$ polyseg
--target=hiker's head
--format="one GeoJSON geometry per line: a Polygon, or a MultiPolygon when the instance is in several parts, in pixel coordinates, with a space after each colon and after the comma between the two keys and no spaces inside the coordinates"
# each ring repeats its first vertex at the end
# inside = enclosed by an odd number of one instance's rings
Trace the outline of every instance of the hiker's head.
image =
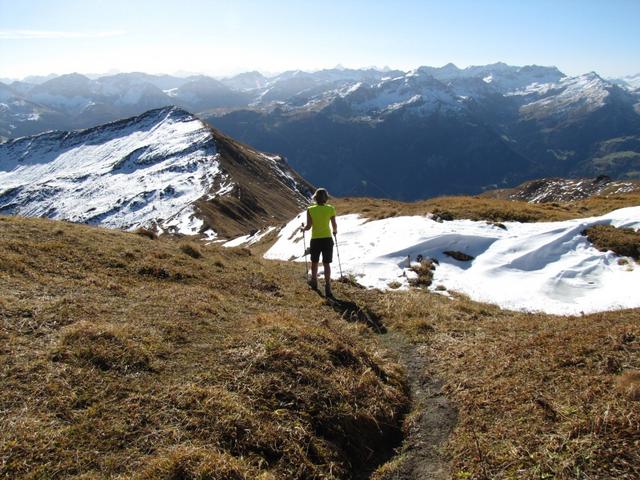
{"type": "Polygon", "coordinates": [[[318,188],[320,189],[317,189],[313,196],[314,201],[319,204],[325,204],[327,201],[329,197],[327,190],[323,188],[318,188]]]}

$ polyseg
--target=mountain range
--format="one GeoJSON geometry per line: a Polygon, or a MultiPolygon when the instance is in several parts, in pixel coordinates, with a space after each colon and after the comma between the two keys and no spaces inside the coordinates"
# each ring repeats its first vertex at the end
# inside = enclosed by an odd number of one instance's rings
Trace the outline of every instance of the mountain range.
{"type": "Polygon", "coordinates": [[[179,105],[226,133],[261,150],[281,153],[293,168],[314,184],[325,186],[336,195],[365,195],[410,200],[441,194],[476,193],[498,187],[508,187],[533,178],[553,176],[571,177],[607,175],[615,179],[640,178],[640,84],[637,76],[608,81],[593,72],[570,78],[554,67],[529,66],[519,67],[499,63],[461,69],[450,63],[441,68],[423,67],[410,71],[338,68],[316,72],[289,71],[271,78],[254,71],[219,80],[204,76],[180,77],[134,73],[105,76],[93,79],[77,74],[63,75],[37,83],[21,82],[0,85],[0,135],[8,138],[29,135],[52,129],[69,130],[88,127],[168,105],[179,105]]]}

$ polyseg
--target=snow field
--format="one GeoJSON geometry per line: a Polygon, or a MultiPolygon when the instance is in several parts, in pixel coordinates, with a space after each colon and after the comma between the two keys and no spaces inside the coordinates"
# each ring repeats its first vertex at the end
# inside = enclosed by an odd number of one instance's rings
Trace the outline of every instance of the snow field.
{"type": "MultiPolygon", "coordinates": [[[[408,260],[421,255],[438,261],[431,288],[442,285],[449,290],[460,292],[477,301],[492,303],[508,309],[564,315],[576,315],[616,309],[640,307],[640,266],[632,261],[625,265],[618,265],[618,257],[611,252],[599,252],[581,233],[584,229],[597,224],[608,224],[619,227],[640,228],[640,207],[629,207],[602,216],[567,221],[523,224],[515,222],[505,223],[507,230],[482,222],[461,220],[439,223],[427,217],[413,216],[370,221],[357,215],[338,216],[338,243],[343,272],[354,276],[359,283],[370,288],[388,289],[391,282],[399,282],[402,290],[409,288],[409,280],[414,274],[409,268],[408,260]],[[476,258],[472,261],[462,262],[445,255],[443,251],[460,251],[476,258]]],[[[265,253],[265,258],[304,261],[302,236],[298,229],[306,215],[302,212],[280,231],[277,242],[265,253]]],[[[335,278],[339,275],[338,268],[332,268],[335,278]]]]}

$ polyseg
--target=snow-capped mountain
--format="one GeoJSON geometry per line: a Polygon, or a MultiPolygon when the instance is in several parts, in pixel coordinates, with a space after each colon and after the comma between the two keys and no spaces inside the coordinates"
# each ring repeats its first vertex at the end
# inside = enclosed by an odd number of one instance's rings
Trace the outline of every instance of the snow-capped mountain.
{"type": "Polygon", "coordinates": [[[12,90],[17,93],[24,96],[25,95],[36,85],[34,84],[22,81],[14,81],[5,85],[9,85],[12,90]]]}
{"type": "Polygon", "coordinates": [[[54,78],[41,84],[34,86],[28,93],[29,99],[37,103],[43,104],[59,110],[74,114],[80,113],[94,103],[93,98],[98,93],[93,81],[83,75],[73,73],[54,78]]]}
{"type": "Polygon", "coordinates": [[[371,86],[360,83],[342,97],[356,114],[384,115],[401,109],[405,109],[417,114],[426,115],[437,112],[462,111],[463,107],[460,99],[454,92],[441,82],[430,76],[415,74],[410,74],[402,77],[387,80],[371,86]]]}
{"type": "Polygon", "coordinates": [[[255,97],[252,102],[253,107],[266,108],[276,103],[278,107],[287,109],[300,107],[314,109],[320,104],[326,105],[328,101],[342,95],[343,92],[357,85],[373,86],[385,79],[394,78],[405,74],[404,72],[396,71],[381,71],[373,69],[352,69],[337,68],[321,70],[316,72],[306,72],[298,70],[285,72],[268,80],[262,88],[255,91],[255,97]]]}
{"type": "Polygon", "coordinates": [[[93,80],[79,74],[69,74],[60,76],[36,86],[26,92],[27,97],[33,101],[68,114],[75,118],[83,118],[87,121],[104,119],[109,120],[115,117],[141,113],[147,110],[164,106],[171,104],[170,99],[161,89],[149,82],[147,78],[138,74],[121,74],[103,77],[93,80]]]}
{"type": "Polygon", "coordinates": [[[204,76],[201,76],[192,78],[187,82],[180,86],[167,92],[174,102],[180,105],[195,111],[203,111],[216,108],[227,107],[244,107],[248,105],[250,97],[249,95],[235,91],[221,82],[212,78],[204,76]]]}
{"type": "Polygon", "coordinates": [[[604,106],[613,89],[618,87],[603,79],[595,73],[591,72],[582,76],[566,78],[557,83],[540,85],[536,88],[531,87],[514,93],[515,95],[534,96],[535,100],[520,107],[520,112],[525,119],[542,119],[553,117],[570,119],[574,115],[584,115],[595,111],[604,106]]]}
{"type": "Polygon", "coordinates": [[[102,83],[112,83],[114,79],[120,79],[125,78],[133,84],[141,84],[145,83],[150,84],[164,91],[165,90],[179,87],[190,81],[190,78],[186,78],[169,75],[154,75],[141,72],[132,72],[130,73],[121,73],[112,75],[101,76],[95,79],[102,83]]]}
{"type": "Polygon", "coordinates": [[[64,124],[65,119],[62,115],[45,106],[37,104],[26,99],[21,93],[11,86],[0,83],[0,137],[11,137],[27,132],[31,133],[38,132],[45,125],[64,124]]]}
{"type": "Polygon", "coordinates": [[[19,138],[0,145],[0,213],[46,217],[127,229],[143,226],[184,234],[204,234],[210,237],[239,235],[268,226],[297,212],[309,196],[310,186],[292,170],[281,157],[260,153],[219,133],[188,112],[175,107],[168,107],[147,112],[142,115],[85,130],[69,132],[50,132],[31,137],[19,138]]]}
{"type": "Polygon", "coordinates": [[[417,72],[429,75],[445,83],[461,79],[467,79],[471,78],[480,79],[502,93],[506,93],[535,84],[541,84],[554,83],[566,76],[555,67],[546,67],[533,65],[520,67],[516,66],[510,66],[501,62],[483,66],[471,66],[464,69],[460,69],[451,63],[439,68],[429,67],[420,67],[417,72]]]}
{"type": "Polygon", "coordinates": [[[95,81],[95,94],[100,97],[102,101],[116,107],[135,106],[146,110],[166,105],[167,103],[167,96],[159,87],[150,82],[147,77],[136,74],[118,74],[113,76],[101,77],[95,81]]]}
{"type": "Polygon", "coordinates": [[[633,91],[637,91],[640,90],[640,73],[637,74],[613,79],[608,79],[612,82],[616,84],[626,88],[633,91]]]}
{"type": "Polygon", "coordinates": [[[251,72],[245,72],[229,78],[222,79],[221,83],[236,91],[249,91],[264,88],[269,82],[268,78],[263,75],[260,72],[255,71],[251,72]]]}

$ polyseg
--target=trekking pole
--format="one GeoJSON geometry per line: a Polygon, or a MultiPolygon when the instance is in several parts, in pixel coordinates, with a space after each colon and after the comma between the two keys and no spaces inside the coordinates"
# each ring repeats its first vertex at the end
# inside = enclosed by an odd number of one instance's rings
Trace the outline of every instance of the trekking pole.
{"type": "Polygon", "coordinates": [[[308,280],[308,266],[307,255],[306,240],[306,236],[305,231],[303,227],[301,227],[303,235],[303,246],[304,250],[305,266],[305,280],[308,280]]]}
{"type": "Polygon", "coordinates": [[[337,235],[338,234],[334,233],[335,243],[336,245],[336,249],[338,260],[340,272],[340,277],[342,280],[343,276],[340,257],[338,244],[337,235]]]}

